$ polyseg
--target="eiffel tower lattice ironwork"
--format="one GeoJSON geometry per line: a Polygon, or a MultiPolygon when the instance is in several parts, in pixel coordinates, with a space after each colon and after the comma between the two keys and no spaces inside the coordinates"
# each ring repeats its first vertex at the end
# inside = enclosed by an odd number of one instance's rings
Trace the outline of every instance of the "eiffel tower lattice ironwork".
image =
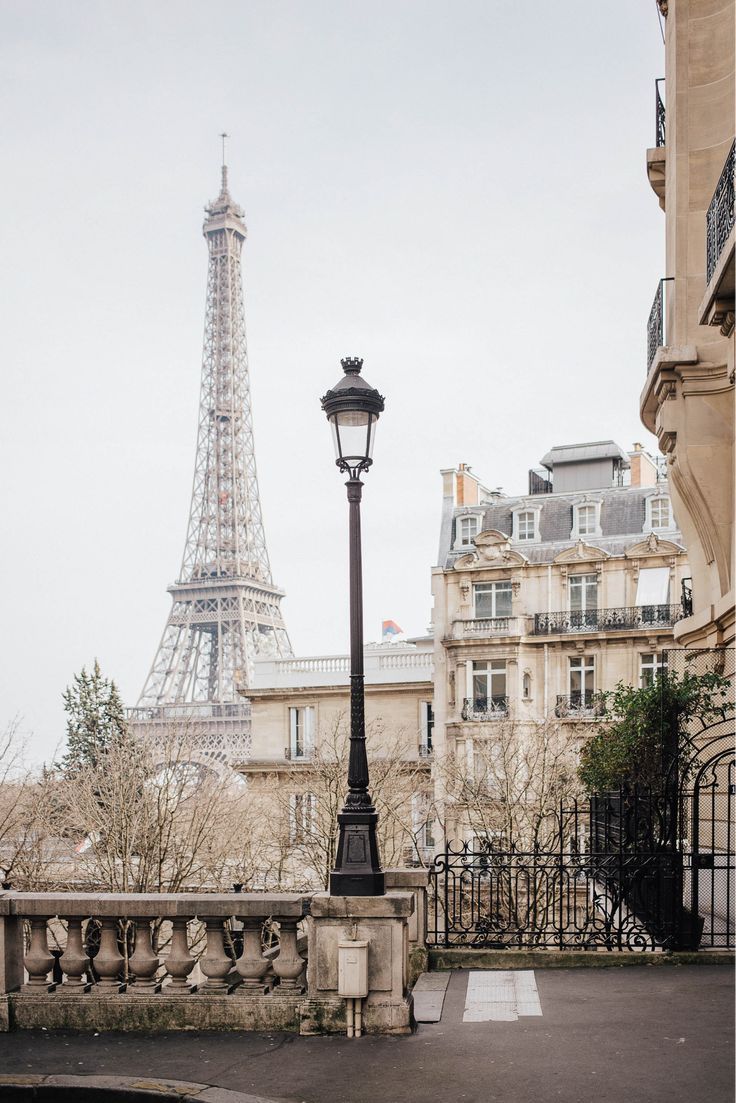
{"type": "Polygon", "coordinates": [[[186,722],[192,726],[198,749],[222,759],[242,758],[249,750],[250,705],[237,691],[251,684],[256,657],[291,656],[291,647],[279,605],[284,592],[273,586],[258,490],[249,381],[240,253],[247,233],[242,210],[233,200],[228,189],[227,167],[223,164],[221,194],[207,206],[203,231],[209,250],[206,315],[196,460],[186,542],[178,581],[168,589],[174,600],[161,641],[136,707],[128,712],[135,727],[186,722]]]}

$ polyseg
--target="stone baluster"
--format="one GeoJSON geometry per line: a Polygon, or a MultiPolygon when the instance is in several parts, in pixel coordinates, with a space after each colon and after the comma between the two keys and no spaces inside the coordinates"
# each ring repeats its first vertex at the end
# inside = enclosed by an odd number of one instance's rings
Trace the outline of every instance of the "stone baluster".
{"type": "Polygon", "coordinates": [[[47,917],[33,917],[31,921],[31,939],[28,951],[24,957],[24,964],[29,976],[29,981],[23,986],[26,991],[49,991],[49,973],[53,965],[53,957],[49,950],[48,944],[47,917]]]}
{"type": "Polygon", "coordinates": [[[135,982],[128,986],[127,991],[141,995],[151,994],[158,990],[159,986],[156,975],[160,964],[160,959],[153,949],[151,934],[151,919],[136,919],[135,948],[129,962],[131,972],[135,982]]]}
{"type": "Polygon", "coordinates": [[[66,947],[60,959],[60,964],[65,976],[64,986],[65,990],[73,989],[84,990],[87,984],[87,971],[89,964],[89,958],[84,948],[82,932],[82,918],[69,918],[67,926],[67,938],[66,947]]]}
{"type": "Polygon", "coordinates": [[[199,962],[200,970],[207,978],[206,982],[201,986],[200,990],[210,994],[217,993],[226,993],[230,986],[228,975],[232,967],[232,961],[225,951],[223,922],[222,918],[202,917],[206,927],[206,950],[199,962]]]}
{"type": "Polygon", "coordinates": [[[302,976],[305,966],[305,962],[298,952],[297,945],[297,919],[281,919],[280,927],[279,953],[273,962],[273,971],[280,979],[280,986],[282,990],[296,991],[300,992],[304,990],[302,976]]]}
{"type": "Polygon", "coordinates": [[[102,992],[111,992],[120,988],[121,984],[121,973],[124,963],[124,959],[118,948],[118,919],[106,917],[101,920],[101,929],[100,944],[98,952],[94,959],[94,966],[99,979],[95,990],[102,992]]]}
{"type": "Polygon", "coordinates": [[[270,985],[263,980],[272,963],[263,955],[261,934],[263,922],[259,919],[246,918],[244,922],[243,937],[243,951],[236,964],[237,973],[243,978],[243,984],[238,991],[244,995],[267,992],[270,985]]]}
{"type": "Polygon", "coordinates": [[[188,941],[188,920],[184,918],[173,918],[172,924],[171,947],[168,955],[164,960],[166,971],[171,979],[165,990],[168,995],[184,995],[191,993],[191,986],[187,979],[195,964],[195,960],[189,950],[188,941]]]}

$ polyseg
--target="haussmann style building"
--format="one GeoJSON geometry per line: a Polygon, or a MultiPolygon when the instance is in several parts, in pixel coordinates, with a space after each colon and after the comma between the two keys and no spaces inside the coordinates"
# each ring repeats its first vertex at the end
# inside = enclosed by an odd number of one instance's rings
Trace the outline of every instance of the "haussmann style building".
{"type": "MultiPolygon", "coordinates": [[[[546,723],[566,732],[572,745],[592,734],[601,713],[600,691],[612,690],[619,681],[637,686],[656,676],[682,615],[681,586],[689,571],[686,551],[674,516],[668,483],[657,463],[638,445],[628,454],[611,440],[553,448],[543,457],[541,470],[530,470],[528,493],[514,497],[487,490],[467,465],[443,471],[443,503],[438,565],[433,571],[435,657],[434,742],[435,761],[462,761],[471,778],[479,760],[488,763],[488,749],[511,726],[514,739],[532,738],[546,723]]],[[[446,801],[441,773],[435,775],[436,797],[447,840],[461,841],[469,832],[460,807],[446,801]]]]}

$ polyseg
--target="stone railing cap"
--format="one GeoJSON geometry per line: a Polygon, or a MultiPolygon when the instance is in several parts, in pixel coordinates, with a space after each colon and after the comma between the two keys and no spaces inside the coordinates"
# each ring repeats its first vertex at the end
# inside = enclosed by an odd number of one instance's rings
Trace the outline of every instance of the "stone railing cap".
{"type": "Polygon", "coordinates": [[[410,892],[388,892],[382,896],[331,896],[328,892],[316,893],[312,898],[311,913],[314,918],[354,918],[359,919],[382,918],[400,918],[410,916],[414,910],[414,895],[410,892]]]}
{"type": "Polygon", "coordinates": [[[386,869],[384,872],[386,885],[390,888],[411,887],[426,887],[429,882],[429,869],[421,867],[415,868],[402,868],[386,869]]]}
{"type": "Polygon", "coordinates": [[[138,893],[37,893],[11,892],[0,899],[0,914],[11,914],[29,917],[37,916],[141,918],[245,917],[300,918],[309,911],[309,896],[300,894],[254,893],[203,894],[183,893],[174,894],[138,893]]]}

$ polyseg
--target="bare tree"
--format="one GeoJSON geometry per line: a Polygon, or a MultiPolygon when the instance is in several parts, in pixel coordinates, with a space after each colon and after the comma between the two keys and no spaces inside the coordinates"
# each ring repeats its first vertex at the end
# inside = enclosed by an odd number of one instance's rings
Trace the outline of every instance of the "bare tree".
{"type": "Polygon", "coordinates": [[[569,729],[551,719],[526,725],[510,720],[499,720],[487,725],[487,734],[469,744],[459,754],[449,754],[436,767],[445,791],[445,830],[470,839],[470,849],[477,857],[472,860],[484,873],[475,890],[486,894],[486,915],[480,919],[502,932],[531,927],[543,930],[562,891],[576,892],[575,878],[560,869],[558,857],[562,845],[575,847],[578,841],[569,837],[578,823],[573,807],[581,788],[577,773],[577,740],[570,738],[569,729]],[[451,827],[447,820],[451,811],[455,823],[451,827]]]}
{"type": "MultiPolygon", "coordinates": [[[[289,769],[267,787],[270,801],[278,813],[278,823],[268,823],[280,857],[272,863],[280,868],[280,887],[326,888],[335,865],[338,833],[338,816],[346,798],[349,751],[349,730],[345,715],[340,714],[330,727],[321,728],[308,760],[291,762],[289,769]]],[[[427,853],[423,841],[428,820],[433,813],[427,795],[429,780],[427,764],[407,754],[407,746],[415,747],[416,740],[399,731],[386,731],[379,723],[368,724],[367,741],[371,793],[378,815],[378,840],[382,866],[405,865],[409,851],[416,861],[427,853]],[[424,811],[424,818],[418,817],[417,809],[424,811]]]]}

